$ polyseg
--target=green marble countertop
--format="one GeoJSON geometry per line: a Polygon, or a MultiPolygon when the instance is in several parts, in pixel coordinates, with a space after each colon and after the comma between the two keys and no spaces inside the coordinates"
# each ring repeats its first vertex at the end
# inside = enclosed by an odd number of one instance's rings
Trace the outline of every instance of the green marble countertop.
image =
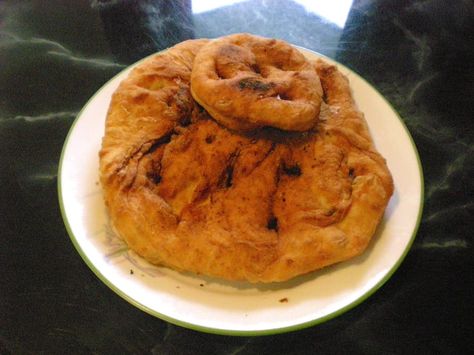
{"type": "Polygon", "coordinates": [[[42,353],[109,354],[311,354],[315,353],[356,354],[463,354],[472,348],[472,315],[473,264],[472,239],[474,204],[474,134],[474,5],[472,1],[414,0],[267,1],[263,0],[229,1],[96,0],[92,1],[27,0],[0,2],[0,280],[0,354],[42,353]],[[236,32],[247,32],[282,39],[323,54],[343,64],[365,78],[391,103],[408,128],[418,149],[425,179],[424,212],[415,241],[401,266],[382,288],[358,306],[327,322],[289,333],[258,337],[236,337],[202,333],[175,325],[147,314],[119,297],[95,276],[80,257],[69,237],[62,219],[57,196],[58,163],[65,138],[77,114],[100,87],[120,71],[141,58],[189,38],[212,38],[236,32]]]}

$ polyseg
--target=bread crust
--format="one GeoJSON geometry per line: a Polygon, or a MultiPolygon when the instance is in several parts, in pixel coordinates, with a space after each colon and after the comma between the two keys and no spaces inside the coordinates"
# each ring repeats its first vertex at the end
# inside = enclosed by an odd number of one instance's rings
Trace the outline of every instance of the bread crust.
{"type": "Polygon", "coordinates": [[[268,282],[283,281],[353,257],[364,251],[374,234],[393,191],[392,178],[384,160],[375,149],[362,114],[355,106],[347,79],[336,68],[321,59],[310,65],[321,84],[325,97],[315,127],[303,132],[290,132],[267,128],[245,133],[239,133],[227,128],[196,103],[191,94],[192,73],[196,68],[195,56],[210,42],[206,40],[193,40],[182,43],[139,64],[121,84],[113,96],[107,116],[105,133],[100,154],[100,176],[106,204],[112,224],[131,249],[154,264],[230,280],[246,280],[252,282],[268,282]]]}
{"type": "Polygon", "coordinates": [[[193,97],[219,122],[228,128],[241,131],[253,130],[265,126],[270,126],[289,131],[305,131],[314,127],[317,121],[321,104],[322,90],[319,79],[308,60],[296,49],[284,41],[246,34],[235,34],[217,39],[204,46],[195,59],[195,65],[191,78],[191,86],[193,97]]]}

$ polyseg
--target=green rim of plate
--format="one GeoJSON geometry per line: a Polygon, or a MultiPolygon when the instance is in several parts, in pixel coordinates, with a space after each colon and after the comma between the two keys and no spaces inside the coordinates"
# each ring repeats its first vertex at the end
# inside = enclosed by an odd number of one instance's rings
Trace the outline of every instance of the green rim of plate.
{"type": "Polygon", "coordinates": [[[399,267],[405,258],[413,243],[421,222],[424,200],[424,182],[423,171],[419,154],[413,139],[405,123],[386,98],[366,80],[354,71],[330,58],[316,52],[302,47],[294,46],[304,51],[309,52],[317,56],[328,59],[347,71],[356,76],[371,88],[385,103],[399,120],[407,135],[411,144],[416,157],[419,171],[420,185],[420,200],[417,219],[410,239],[400,257],[383,278],[368,291],[357,299],[336,311],[325,316],[310,321],[297,324],[291,326],[261,330],[236,330],[207,327],[179,320],[156,311],[142,304],[122,291],[112,283],[99,271],[91,260],[85,253],[79,244],[69,222],[64,205],[62,190],[62,167],[67,146],[71,135],[84,110],[102,91],[108,85],[125,71],[140,64],[140,63],[157,54],[155,53],[142,59],[122,70],[104,84],[85,104],[74,120],[64,142],[59,162],[58,171],[58,195],[61,214],[67,231],[74,246],[82,258],[88,266],[99,279],[113,291],[129,303],[141,310],[151,315],[175,325],[194,330],[207,333],[223,335],[240,336],[262,336],[290,332],[303,329],[326,322],[343,314],[365,301],[386,283],[399,267]]]}

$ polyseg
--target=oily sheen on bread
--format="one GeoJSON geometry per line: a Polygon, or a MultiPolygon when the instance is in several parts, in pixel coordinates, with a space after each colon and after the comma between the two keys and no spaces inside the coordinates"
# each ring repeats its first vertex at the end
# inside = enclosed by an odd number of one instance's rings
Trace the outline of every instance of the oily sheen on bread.
{"type": "MultiPolygon", "coordinates": [[[[258,124],[254,129],[239,130],[232,126],[234,117],[229,117],[231,127],[226,126],[227,118],[217,119],[193,98],[192,77],[197,69],[194,59],[214,44],[211,40],[189,40],[147,59],[137,66],[121,84],[113,95],[107,117],[100,158],[100,175],[105,201],[112,224],[131,249],[152,263],[180,270],[231,280],[246,280],[252,282],[268,282],[283,281],[351,258],[363,252],[374,234],[393,191],[392,179],[384,159],[375,149],[362,114],[356,108],[347,79],[336,68],[322,60],[310,63],[322,92],[316,120],[309,129],[297,132],[258,124]]],[[[232,92],[238,102],[242,93],[252,95],[249,87],[243,86],[232,92]]]]}

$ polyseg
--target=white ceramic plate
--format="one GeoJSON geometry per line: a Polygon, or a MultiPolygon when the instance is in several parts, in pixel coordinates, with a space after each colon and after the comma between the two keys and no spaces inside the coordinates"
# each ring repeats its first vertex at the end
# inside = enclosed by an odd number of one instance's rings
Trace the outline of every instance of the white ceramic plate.
{"type": "MultiPolygon", "coordinates": [[[[86,263],[105,284],[130,303],[150,314],[178,325],[207,332],[238,335],[256,335],[278,333],[307,327],[335,317],[362,302],[387,281],[400,264],[413,242],[422,212],[423,190],[422,169],[414,143],[401,119],[382,96],[362,78],[339,63],[338,68],[349,77],[358,106],[364,112],[377,148],[386,159],[394,178],[395,192],[373,242],[365,253],[356,259],[280,284],[262,285],[228,282],[176,272],[149,264],[127,248],[111,229],[106,216],[98,175],[98,157],[107,109],[113,92],[129,72],[129,68],[119,74],[102,87],[83,108],[72,126],[65,143],[60,161],[58,182],[59,196],[63,218],[73,243],[86,263]]],[[[301,49],[309,57],[316,57],[315,53],[301,49]]]]}

